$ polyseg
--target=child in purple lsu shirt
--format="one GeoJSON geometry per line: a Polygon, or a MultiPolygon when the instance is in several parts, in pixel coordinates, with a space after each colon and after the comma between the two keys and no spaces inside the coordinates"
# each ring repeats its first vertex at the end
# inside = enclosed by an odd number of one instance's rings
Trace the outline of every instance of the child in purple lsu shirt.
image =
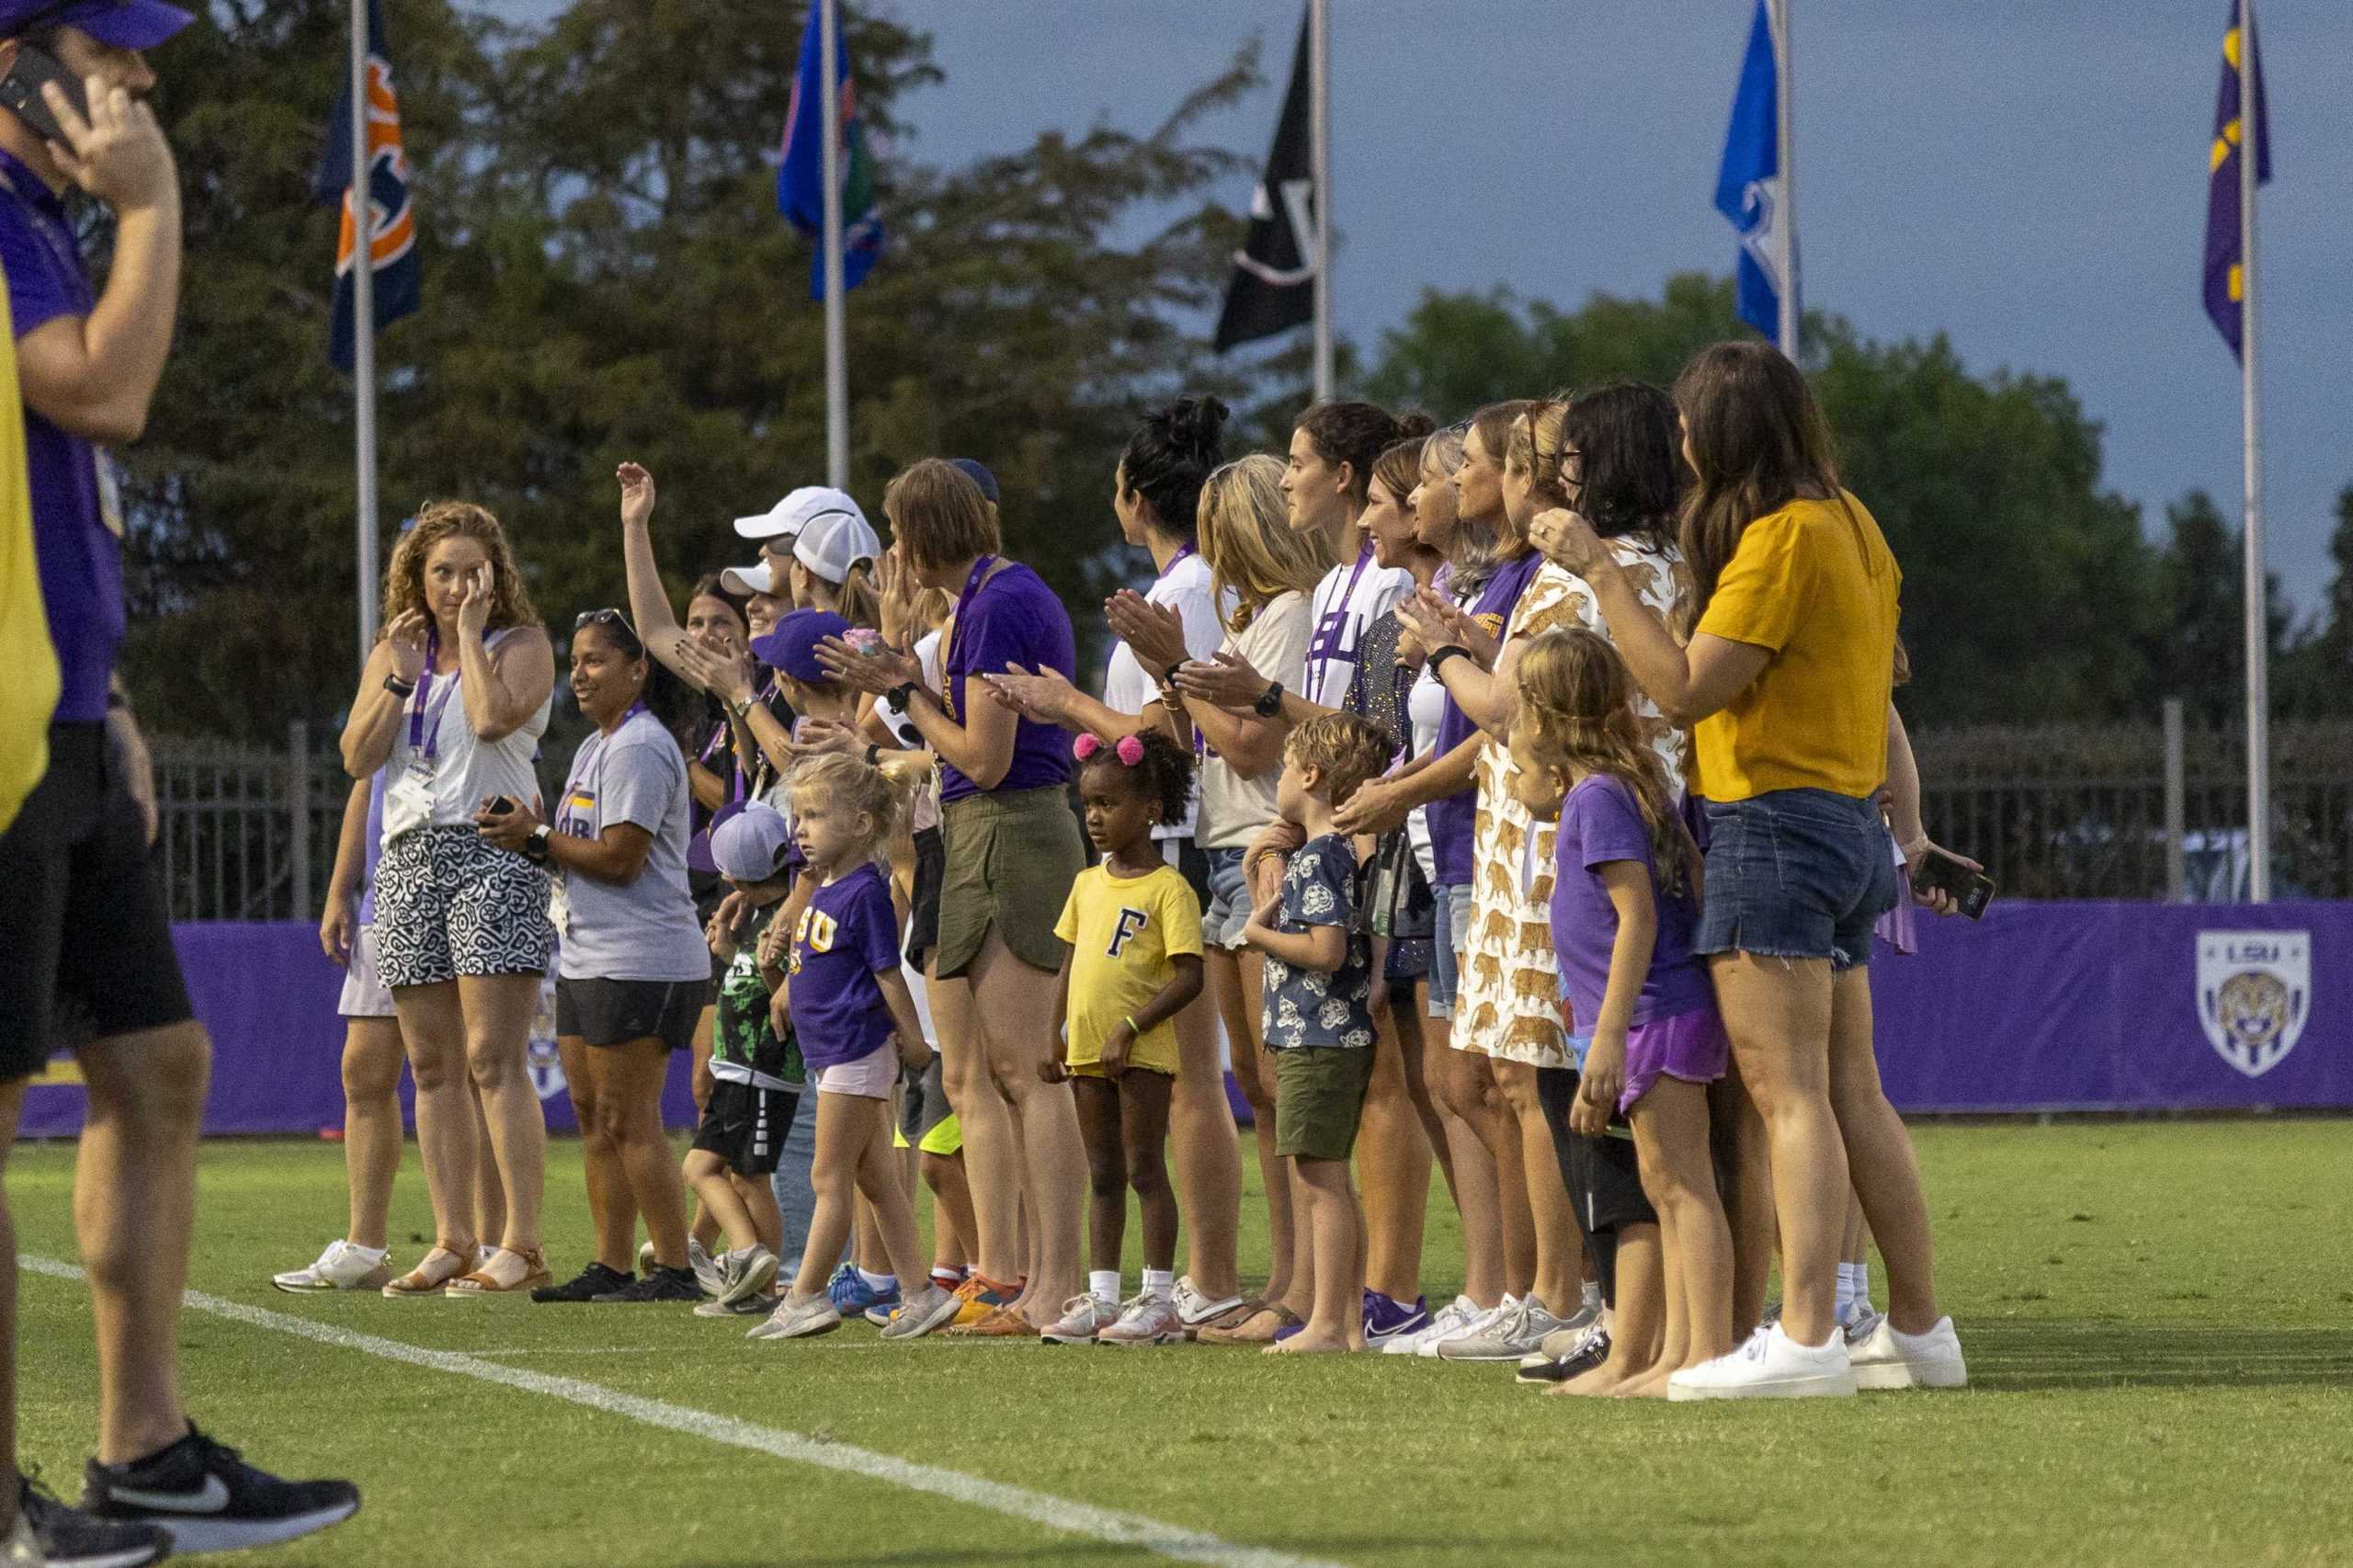
{"type": "MultiPolygon", "coordinates": [[[[856,1195],[871,1204],[893,1270],[902,1279],[925,1279],[928,1268],[892,1145],[891,1096],[902,1065],[920,1073],[928,1063],[929,1051],[901,969],[899,920],[887,879],[875,860],[907,803],[904,790],[880,770],[848,756],[827,754],[802,763],[792,774],[793,835],[816,887],[794,928],[786,983],[790,1020],[817,1096],[813,1176],[816,1200],[795,1286],[749,1338],[794,1338],[828,1333],[842,1323],[825,1285],[851,1232],[856,1195]]],[[[933,1282],[909,1297],[883,1332],[884,1338],[911,1338],[928,1332],[954,1312],[958,1301],[933,1282]]]]}
{"type": "Polygon", "coordinates": [[[1591,1035],[1570,1127],[1577,1135],[1601,1137],[1618,1115],[1631,1122],[1643,1190],[1658,1216],[1659,1247],[1619,1256],[1620,1340],[1631,1339],[1631,1296],[1665,1301],[1665,1327],[1656,1346],[1614,1343],[1608,1363],[1553,1392],[1665,1396],[1669,1374],[1731,1350],[1731,1242],[1711,1162],[1707,1085],[1725,1073],[1729,1050],[1709,976],[1691,952],[1700,865],[1661,762],[1636,728],[1631,676],[1610,643],[1582,628],[1542,635],[1523,653],[1512,747],[1522,776],[1560,801],[1551,930],[1576,1031],[1591,1035]]]}

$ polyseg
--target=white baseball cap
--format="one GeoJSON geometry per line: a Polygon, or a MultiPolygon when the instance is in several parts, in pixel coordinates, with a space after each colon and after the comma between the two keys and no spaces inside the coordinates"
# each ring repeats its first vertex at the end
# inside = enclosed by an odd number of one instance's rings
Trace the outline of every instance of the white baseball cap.
{"type": "Polygon", "coordinates": [[[797,536],[793,547],[795,558],[803,567],[832,585],[842,585],[858,561],[873,562],[882,551],[879,538],[861,515],[830,511],[813,517],[797,536]]]}
{"type": "Polygon", "coordinates": [[[749,596],[755,595],[779,597],[770,565],[764,561],[755,565],[724,569],[721,574],[722,584],[730,592],[749,596]]]}
{"type": "Polygon", "coordinates": [[[766,514],[734,519],[735,531],[744,538],[763,540],[798,535],[820,517],[843,513],[864,524],[865,517],[857,502],[844,491],[827,486],[804,486],[789,493],[766,514]]]}

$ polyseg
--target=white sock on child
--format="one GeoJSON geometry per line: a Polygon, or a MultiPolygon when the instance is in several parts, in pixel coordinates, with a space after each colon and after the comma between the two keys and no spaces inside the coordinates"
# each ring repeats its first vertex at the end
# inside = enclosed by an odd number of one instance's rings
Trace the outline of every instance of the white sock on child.
{"type": "Polygon", "coordinates": [[[858,1271],[859,1278],[872,1291],[886,1294],[896,1288],[897,1281],[894,1274],[869,1272],[861,1267],[858,1271]]]}
{"type": "Polygon", "coordinates": [[[1843,1261],[1838,1264],[1835,1301],[1835,1318],[1840,1326],[1845,1326],[1852,1318],[1859,1291],[1855,1278],[1857,1266],[1843,1261]]]}
{"type": "Polygon", "coordinates": [[[1583,1309],[1598,1312],[1603,1305],[1600,1289],[1597,1282],[1588,1279],[1582,1287],[1581,1304],[1583,1309]]]}
{"type": "Polygon", "coordinates": [[[1142,1289],[1145,1296],[1165,1300],[1173,1296],[1174,1270],[1159,1270],[1147,1268],[1142,1271],[1142,1289]]]}
{"type": "Polygon", "coordinates": [[[1117,1304],[1121,1279],[1120,1272],[1117,1270],[1091,1270],[1088,1277],[1089,1292],[1099,1301],[1108,1304],[1117,1304]]]}

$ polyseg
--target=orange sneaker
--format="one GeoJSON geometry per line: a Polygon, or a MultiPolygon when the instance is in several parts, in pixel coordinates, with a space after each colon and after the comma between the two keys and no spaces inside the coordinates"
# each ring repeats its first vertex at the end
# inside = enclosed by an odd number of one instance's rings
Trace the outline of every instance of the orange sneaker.
{"type": "Polygon", "coordinates": [[[993,1312],[1010,1304],[1017,1296],[1017,1290],[994,1285],[976,1273],[972,1273],[952,1292],[959,1303],[956,1312],[942,1328],[942,1332],[958,1332],[977,1325],[993,1312]]]}
{"type": "Polygon", "coordinates": [[[1008,1337],[1038,1338],[1040,1331],[1026,1316],[1007,1304],[991,1306],[983,1315],[971,1324],[961,1324],[944,1331],[955,1336],[978,1338],[1008,1337]]]}

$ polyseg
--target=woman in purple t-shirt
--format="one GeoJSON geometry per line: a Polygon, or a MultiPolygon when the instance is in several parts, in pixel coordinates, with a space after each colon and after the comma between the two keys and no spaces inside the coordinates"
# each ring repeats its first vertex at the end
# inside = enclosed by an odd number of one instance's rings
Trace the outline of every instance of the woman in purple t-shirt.
{"type": "Polygon", "coordinates": [[[1053,981],[1067,952],[1053,926],[1086,856],[1067,794],[1069,744],[1059,727],[1031,721],[993,700],[972,676],[1016,666],[1075,675],[1074,630],[1062,602],[1030,569],[996,553],[997,524],[977,483],[949,462],[925,459],[892,480],[884,503],[902,562],[925,585],[957,596],[942,641],[943,692],[929,692],[913,656],[887,649],[865,653],[837,640],[821,645],[820,659],[836,678],[898,702],[941,760],[945,876],[928,983],[949,1096],[961,1120],[980,1247],[969,1294],[984,1307],[959,1329],[995,1335],[1033,1335],[1058,1317],[1061,1303],[1085,1288],[1079,1244],[1088,1172],[1069,1086],[1044,1083],[1037,1069],[1052,1045],[1053,981]],[[1034,1225],[1034,1260],[1026,1291],[1018,1228],[1025,1196],[1034,1225]]]}

